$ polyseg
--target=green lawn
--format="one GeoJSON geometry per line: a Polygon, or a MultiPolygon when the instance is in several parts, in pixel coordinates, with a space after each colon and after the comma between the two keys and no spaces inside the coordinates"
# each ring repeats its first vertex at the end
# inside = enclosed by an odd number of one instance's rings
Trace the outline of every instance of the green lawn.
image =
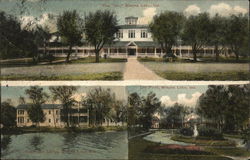
{"type": "Polygon", "coordinates": [[[181,154],[167,154],[151,153],[145,149],[151,146],[160,145],[160,144],[152,142],[147,141],[142,139],[142,137],[138,137],[129,140],[129,159],[134,160],[140,159],[161,160],[231,160],[230,158],[222,157],[218,155],[213,154],[213,153],[210,155],[197,155],[185,154],[179,155],[181,154]]]}
{"type": "MultiPolygon", "coordinates": [[[[127,62],[127,59],[125,58],[105,58],[107,59],[103,58],[99,58],[99,63],[104,63],[119,62],[127,62]]],[[[71,63],[96,63],[95,61],[95,57],[84,57],[86,58],[82,58],[75,60],[71,60],[70,64],[71,63]]]]}
{"type": "Polygon", "coordinates": [[[1,76],[1,80],[122,80],[123,78],[123,73],[121,72],[106,72],[102,73],[88,73],[76,75],[30,75],[22,75],[18,74],[12,75],[3,75],[1,76]]]}
{"type": "MultiPolygon", "coordinates": [[[[248,63],[250,62],[250,57],[241,57],[238,61],[234,58],[236,57],[219,57],[219,58],[218,62],[216,62],[215,57],[196,57],[200,60],[199,63],[248,63]]],[[[143,62],[160,62],[173,63],[180,62],[191,63],[195,63],[187,59],[183,58],[174,58],[172,62],[169,62],[169,59],[157,57],[137,57],[138,61],[143,62]]]]}
{"type": "Polygon", "coordinates": [[[245,80],[249,80],[250,78],[250,73],[247,71],[239,71],[219,72],[204,72],[200,73],[190,72],[182,72],[164,71],[156,71],[157,74],[165,79],[172,80],[210,80],[219,80],[223,81],[228,80],[236,81],[245,80]]]}

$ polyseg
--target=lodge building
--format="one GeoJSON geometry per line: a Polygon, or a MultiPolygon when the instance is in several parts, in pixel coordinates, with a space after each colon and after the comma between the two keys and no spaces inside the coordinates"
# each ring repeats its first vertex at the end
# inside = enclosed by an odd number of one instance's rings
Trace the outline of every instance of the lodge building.
{"type": "MultiPolygon", "coordinates": [[[[147,56],[150,57],[160,57],[164,55],[163,51],[158,43],[154,41],[148,25],[144,25],[138,24],[138,17],[131,17],[125,17],[125,25],[119,25],[119,30],[115,36],[116,38],[112,44],[106,44],[100,52],[101,57],[102,56],[106,55],[110,57],[126,57],[130,56],[143,57],[147,56]]],[[[47,52],[57,57],[65,57],[69,48],[61,45],[60,44],[60,36],[56,33],[54,33],[50,41],[50,45],[47,48],[47,52]]],[[[94,47],[86,43],[82,46],[77,46],[73,47],[72,57],[82,57],[93,56],[95,55],[94,51],[94,47]]],[[[175,55],[181,57],[192,57],[192,50],[191,46],[183,45],[181,44],[181,40],[179,40],[179,45],[173,46],[172,50],[175,55]]],[[[208,46],[198,51],[197,56],[214,56],[214,48],[208,46]]],[[[225,55],[230,53],[230,50],[226,49],[219,55],[225,55]]],[[[40,52],[42,53],[44,52],[44,48],[39,48],[40,52]]]]}
{"type": "MultiPolygon", "coordinates": [[[[42,104],[41,107],[44,114],[45,115],[44,122],[39,123],[39,126],[44,127],[50,127],[61,128],[66,127],[66,122],[62,122],[62,105],[60,104],[42,104]]],[[[70,126],[76,126],[82,128],[91,126],[89,124],[89,113],[88,109],[87,109],[79,103],[77,106],[72,107],[71,111],[70,120],[70,126]]],[[[17,124],[17,127],[29,127],[35,125],[30,119],[28,115],[28,108],[32,105],[30,104],[21,104],[17,106],[17,116],[16,114],[17,120],[16,119],[17,124]]],[[[108,118],[104,118],[102,124],[102,126],[119,126],[124,125],[120,122],[116,122],[113,120],[108,118]]]]}

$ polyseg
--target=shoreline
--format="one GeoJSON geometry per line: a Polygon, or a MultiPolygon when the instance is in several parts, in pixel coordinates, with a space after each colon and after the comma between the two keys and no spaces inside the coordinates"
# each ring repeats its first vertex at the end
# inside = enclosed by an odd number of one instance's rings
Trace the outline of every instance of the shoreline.
{"type": "Polygon", "coordinates": [[[62,132],[79,133],[84,133],[101,132],[118,131],[123,131],[127,130],[127,126],[113,126],[105,127],[99,126],[101,127],[94,127],[78,128],[74,127],[68,128],[51,128],[47,127],[33,128],[25,128],[19,127],[13,128],[6,130],[8,129],[1,128],[1,135],[8,135],[17,134],[34,133],[58,133],[62,132]]]}

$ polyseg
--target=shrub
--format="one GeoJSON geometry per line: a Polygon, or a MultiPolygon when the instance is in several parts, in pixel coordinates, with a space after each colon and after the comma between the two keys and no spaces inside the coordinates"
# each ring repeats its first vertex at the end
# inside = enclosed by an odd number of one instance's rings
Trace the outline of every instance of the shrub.
{"type": "Polygon", "coordinates": [[[199,135],[197,138],[200,139],[204,139],[219,140],[223,140],[224,138],[223,139],[223,135],[218,129],[212,128],[207,128],[203,127],[198,129],[199,135]]]}
{"type": "Polygon", "coordinates": [[[194,133],[192,128],[181,128],[179,132],[181,132],[179,133],[185,136],[192,136],[194,133]]]}

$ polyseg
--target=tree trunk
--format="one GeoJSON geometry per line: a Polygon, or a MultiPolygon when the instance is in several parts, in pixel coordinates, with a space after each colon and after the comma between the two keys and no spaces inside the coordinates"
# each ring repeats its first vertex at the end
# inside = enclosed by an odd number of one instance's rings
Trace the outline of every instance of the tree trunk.
{"type": "Polygon", "coordinates": [[[96,63],[99,63],[99,51],[97,50],[95,52],[96,56],[96,60],[95,58],[96,63]]]}
{"type": "Polygon", "coordinates": [[[194,62],[197,62],[197,53],[196,52],[198,51],[194,50],[193,51],[193,58],[194,62]]]}
{"type": "Polygon", "coordinates": [[[240,60],[239,59],[239,55],[238,51],[235,51],[236,61],[240,60]]]}
{"type": "Polygon", "coordinates": [[[66,59],[67,64],[69,61],[70,56],[72,51],[72,45],[70,45],[69,48],[68,53],[66,59]]]}
{"type": "Polygon", "coordinates": [[[220,61],[219,60],[219,56],[218,45],[215,45],[215,49],[214,49],[216,56],[216,62],[220,61]]]}

